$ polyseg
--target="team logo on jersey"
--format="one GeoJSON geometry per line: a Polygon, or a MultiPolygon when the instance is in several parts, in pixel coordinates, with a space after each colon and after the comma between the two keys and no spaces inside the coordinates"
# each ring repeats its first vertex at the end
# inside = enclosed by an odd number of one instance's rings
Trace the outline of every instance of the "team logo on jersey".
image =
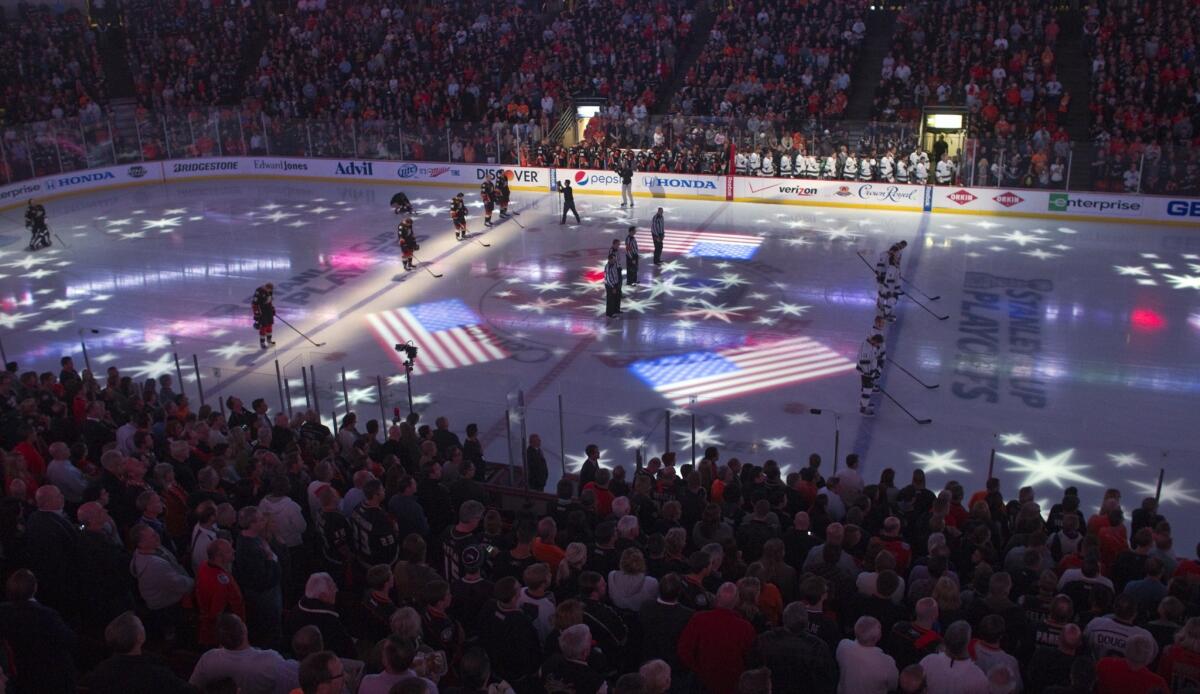
{"type": "Polygon", "coordinates": [[[844,185],[840,185],[836,191],[835,190],[835,195],[842,197],[848,197],[853,194],[848,186],[844,185]]]}
{"type": "Polygon", "coordinates": [[[993,200],[998,203],[1006,207],[1011,207],[1024,202],[1024,198],[1012,192],[1008,191],[994,197],[993,200]]]}
{"type": "Polygon", "coordinates": [[[959,190],[949,194],[946,197],[950,200],[960,205],[964,205],[976,200],[977,196],[964,189],[959,189],[959,190]]]}

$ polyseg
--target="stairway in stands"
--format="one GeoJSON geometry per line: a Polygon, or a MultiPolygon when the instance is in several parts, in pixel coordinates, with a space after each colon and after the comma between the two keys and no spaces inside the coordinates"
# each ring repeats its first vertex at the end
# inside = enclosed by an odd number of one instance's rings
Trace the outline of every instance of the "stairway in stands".
{"type": "Polygon", "coordinates": [[[720,3],[699,2],[697,5],[690,35],[686,44],[677,47],[676,62],[672,75],[658,90],[652,114],[663,114],[670,113],[674,102],[674,97],[683,84],[688,71],[694,66],[707,44],[710,32],[717,18],[719,7],[713,7],[720,3]]]}
{"type": "Polygon", "coordinates": [[[1061,30],[1057,52],[1057,75],[1065,90],[1071,97],[1067,129],[1074,146],[1069,185],[1071,190],[1084,188],[1090,183],[1090,170],[1094,155],[1089,136],[1090,116],[1087,105],[1090,97],[1090,59],[1083,44],[1082,15],[1078,10],[1060,14],[1061,30]]]}
{"type": "Polygon", "coordinates": [[[850,93],[845,116],[846,120],[869,120],[872,115],[872,110],[876,89],[879,83],[883,59],[890,50],[896,21],[896,10],[879,8],[869,12],[866,23],[867,27],[862,50],[852,72],[850,93]]]}

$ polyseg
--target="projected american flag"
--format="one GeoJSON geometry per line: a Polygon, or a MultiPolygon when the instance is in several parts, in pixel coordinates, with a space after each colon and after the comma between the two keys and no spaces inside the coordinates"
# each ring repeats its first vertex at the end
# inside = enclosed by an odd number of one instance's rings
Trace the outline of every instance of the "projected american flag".
{"type": "MultiPolygon", "coordinates": [[[[729,233],[688,231],[666,229],[664,239],[664,252],[681,254],[690,257],[708,257],[730,259],[748,260],[752,258],[760,246],[762,239],[757,236],[729,233]]],[[[647,248],[652,248],[652,244],[647,244],[647,248]]]]}
{"type": "Polygon", "coordinates": [[[711,402],[801,382],[855,369],[853,362],[815,341],[803,337],[759,343],[716,351],[696,352],[637,362],[630,367],[635,374],[676,405],[685,405],[693,395],[701,402],[711,402]]]}
{"type": "Polygon", "coordinates": [[[440,301],[415,305],[367,315],[367,320],[379,338],[397,361],[403,363],[403,356],[392,349],[394,344],[412,341],[420,350],[413,371],[418,374],[452,369],[507,358],[509,354],[500,347],[476,314],[458,299],[440,301]]]}

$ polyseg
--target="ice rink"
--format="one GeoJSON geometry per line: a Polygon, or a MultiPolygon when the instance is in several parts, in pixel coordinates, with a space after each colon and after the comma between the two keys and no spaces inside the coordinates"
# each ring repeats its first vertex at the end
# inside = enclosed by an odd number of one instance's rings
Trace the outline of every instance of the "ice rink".
{"type": "MultiPolygon", "coordinates": [[[[410,339],[421,349],[411,386],[417,411],[446,415],[460,435],[467,422],[479,423],[489,460],[520,463],[519,435],[540,433],[554,480],[581,461],[585,444],[598,443],[605,461],[631,469],[638,450],[648,459],[669,446],[687,460],[694,445],[720,447],[722,457],[799,466],[815,451],[829,476],[835,451],[860,453],[868,482],[892,466],[902,487],[919,466],[935,489],[956,478],[971,492],[983,486],[991,456],[1007,497],[1032,484],[1045,510],[1066,485],[1078,485],[1090,510],[1109,485],[1122,490],[1127,511],[1154,492],[1160,467],[1166,470],[1162,501],[1174,513],[1200,502],[1200,414],[1200,235],[1181,228],[937,214],[871,212],[785,205],[664,201],[668,247],[661,266],[651,264],[649,221],[660,201],[641,197],[628,213],[611,197],[576,195],[583,224],[559,226],[554,195],[513,192],[514,218],[485,231],[477,188],[469,188],[471,240],[456,242],[446,208],[454,189],[410,186],[421,244],[416,271],[402,270],[389,198],[397,189],[378,185],[238,181],[157,185],[48,202],[50,227],[66,244],[30,254],[19,210],[5,213],[0,253],[0,335],[6,355],[24,370],[55,371],[63,354],[83,364],[83,343],[94,371],[113,365],[138,380],[183,370],[186,394],[198,405],[195,362],[207,403],[231,394],[280,406],[276,362],[296,409],[316,405],[324,415],[344,413],[346,395],[362,420],[407,411],[407,389],[394,343],[410,339]],[[875,281],[856,253],[871,258],[900,238],[910,240],[902,271],[934,302],[913,291],[930,312],[905,299],[887,333],[888,366],[882,387],[927,425],[919,425],[888,399],[877,400],[878,417],[860,419],[854,358],[874,318],[875,281]],[[608,246],[636,223],[643,254],[637,288],[627,288],[622,317],[605,319],[601,270],[608,246]],[[277,321],[277,348],[262,352],[251,324],[249,298],[265,281],[274,281],[279,314],[324,347],[317,348],[277,321]],[[313,366],[317,387],[305,389],[304,366],[313,366]]],[[[1187,555],[1200,530],[1179,528],[1176,549],[1187,555]]]]}

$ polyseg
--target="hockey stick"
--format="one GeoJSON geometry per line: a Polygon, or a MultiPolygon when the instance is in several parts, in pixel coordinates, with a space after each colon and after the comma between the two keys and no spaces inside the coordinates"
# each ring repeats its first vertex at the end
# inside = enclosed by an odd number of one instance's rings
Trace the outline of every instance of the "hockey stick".
{"type": "Polygon", "coordinates": [[[277,314],[274,316],[291,329],[316,347],[322,347],[326,344],[325,342],[319,343],[315,342],[304,333],[300,331],[288,321],[277,314]]]}
{"type": "Polygon", "coordinates": [[[69,247],[56,232],[52,232],[53,235],[59,242],[64,248],[69,248],[69,247]]]}
{"type": "Polygon", "coordinates": [[[941,296],[939,295],[930,296],[913,283],[912,281],[901,275],[901,280],[907,283],[911,288],[915,290],[928,300],[933,301],[940,300],[941,296]]]}
{"type": "Polygon", "coordinates": [[[925,388],[930,389],[936,389],[940,387],[940,384],[935,384],[931,385],[925,382],[914,374],[901,365],[893,361],[890,363],[895,366],[925,388]]]}
{"type": "Polygon", "coordinates": [[[924,304],[914,298],[909,293],[905,293],[901,295],[907,298],[929,313],[940,321],[948,320],[949,315],[939,315],[924,304]]]}
{"type": "Polygon", "coordinates": [[[478,239],[471,239],[473,240],[477,243],[486,248],[490,248],[493,244],[486,243],[478,239]]]}
{"type": "Polygon", "coordinates": [[[918,418],[908,410],[898,401],[885,390],[879,387],[879,391],[896,405],[900,409],[917,423],[920,424],[928,424],[932,422],[932,418],[926,418],[924,419],[918,418]]]}
{"type": "Polygon", "coordinates": [[[416,262],[421,264],[422,268],[424,269],[435,278],[442,278],[443,274],[436,273],[431,270],[428,266],[417,259],[414,254],[413,258],[416,262]]]}
{"type": "Polygon", "coordinates": [[[861,252],[856,252],[856,254],[863,263],[870,269],[873,274],[875,274],[875,267],[863,256],[861,252]]]}

